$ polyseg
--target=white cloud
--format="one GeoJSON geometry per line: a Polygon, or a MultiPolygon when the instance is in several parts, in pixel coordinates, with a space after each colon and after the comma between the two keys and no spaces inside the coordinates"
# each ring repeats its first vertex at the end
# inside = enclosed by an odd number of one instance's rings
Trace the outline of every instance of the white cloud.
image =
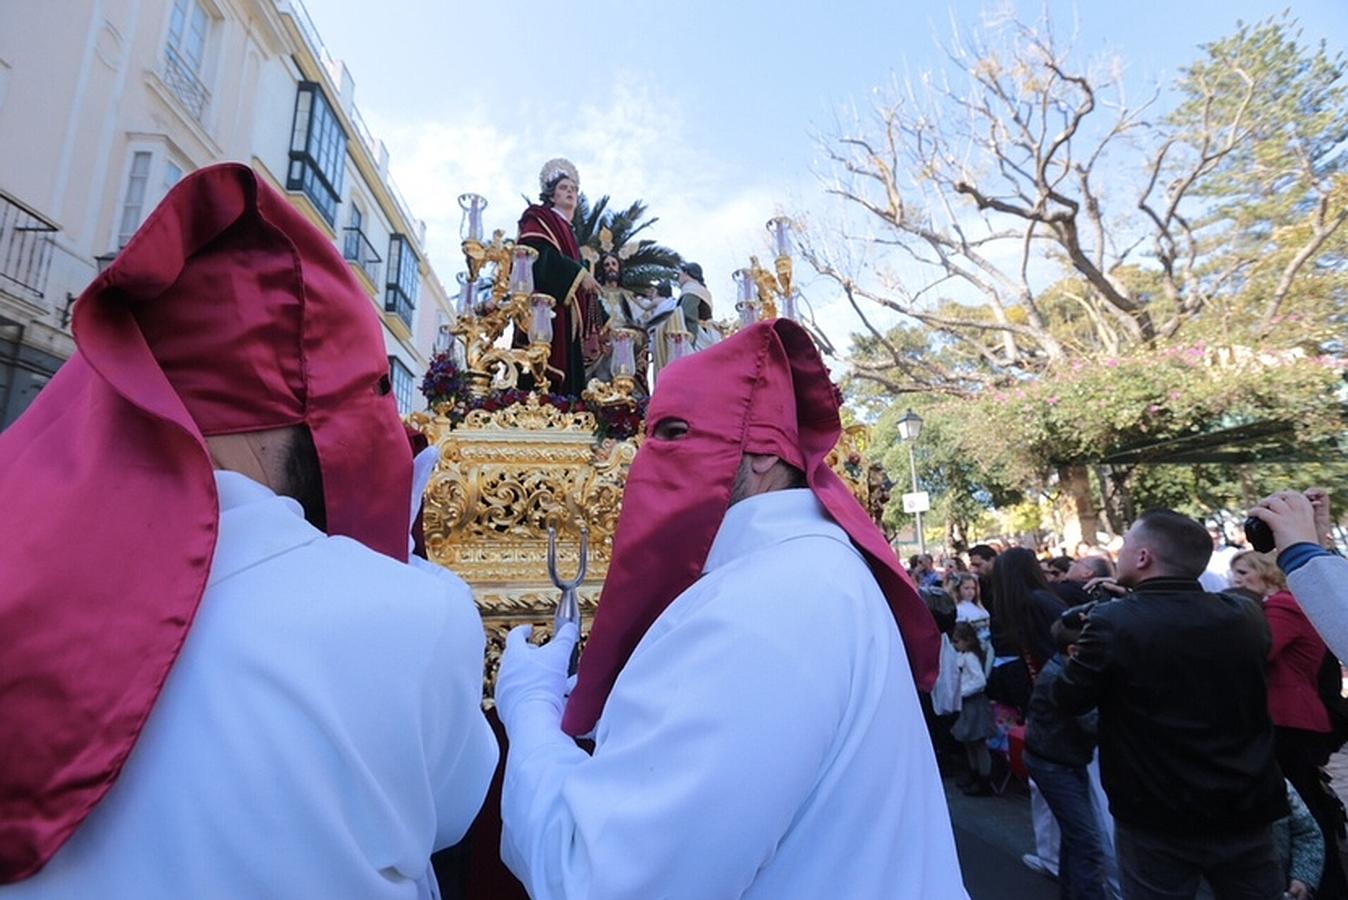
{"type": "Polygon", "coordinates": [[[766,252],[765,223],[782,204],[781,189],[756,173],[737,170],[718,157],[715,136],[688,132],[679,102],[660,94],[648,81],[629,75],[615,78],[609,94],[574,107],[543,107],[525,97],[505,122],[496,111],[472,110],[456,121],[384,120],[372,115],[372,123],[390,149],[390,168],[414,215],[426,220],[428,252],[440,278],[448,287],[463,266],[458,233],[460,217],[457,196],[470,190],[488,197],[487,229],[502,228],[511,236],[525,196],[537,194],[537,170],[549,157],[566,156],[579,167],[582,190],[593,200],[606,193],[620,206],[642,199],[660,222],[643,234],[676,249],[702,264],[716,301],[718,318],[733,315],[732,270],[747,264],[749,254],[766,252]]]}

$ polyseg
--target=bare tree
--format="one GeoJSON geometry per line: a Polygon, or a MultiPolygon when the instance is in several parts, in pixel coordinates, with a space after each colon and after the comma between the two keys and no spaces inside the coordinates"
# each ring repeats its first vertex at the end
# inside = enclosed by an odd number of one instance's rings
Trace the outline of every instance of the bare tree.
{"type": "MultiPolygon", "coordinates": [[[[1212,254],[1213,203],[1199,188],[1261,129],[1260,76],[1232,58],[1224,68],[1202,70],[1186,82],[1189,115],[1183,123],[1152,118],[1159,90],[1135,105],[1128,102],[1117,61],[1081,68],[1045,27],[1009,22],[976,39],[957,34],[945,51],[957,75],[896,82],[873,106],[826,138],[827,192],[841,199],[853,233],[810,234],[802,251],[808,263],[846,298],[878,352],[858,362],[854,374],[896,390],[975,391],[992,381],[1040,373],[1075,355],[1111,354],[1169,339],[1204,312],[1214,296],[1232,291],[1265,251],[1252,242],[1243,252],[1212,254]],[[952,349],[945,359],[974,363],[953,367],[915,358],[893,343],[883,310],[920,323],[952,349]],[[1046,306],[1044,292],[1052,285],[1086,329],[1084,346],[1069,346],[1060,327],[1063,310],[1046,306]],[[855,245],[866,245],[868,265],[855,265],[855,245]]],[[[1348,204],[1331,202],[1332,179],[1314,171],[1317,161],[1304,158],[1305,181],[1316,194],[1305,215],[1305,240],[1291,253],[1262,310],[1263,328],[1276,316],[1293,282],[1348,218],[1348,204]]]]}

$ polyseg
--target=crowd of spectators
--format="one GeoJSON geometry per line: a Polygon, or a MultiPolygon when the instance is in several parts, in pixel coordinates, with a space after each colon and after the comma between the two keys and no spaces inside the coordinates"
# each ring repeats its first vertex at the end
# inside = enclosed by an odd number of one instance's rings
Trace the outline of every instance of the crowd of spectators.
{"type": "Polygon", "coordinates": [[[1026,855],[1026,863],[1058,878],[1063,898],[1193,897],[1205,881],[1217,898],[1348,898],[1340,846],[1345,836],[1345,808],[1333,789],[1325,765],[1348,736],[1348,703],[1342,698],[1342,659],[1348,651],[1348,561],[1341,556],[1324,490],[1272,494],[1249,512],[1245,529],[1263,553],[1242,536],[1169,510],[1148,510],[1107,547],[1081,544],[1073,555],[984,542],[959,555],[911,557],[910,570],[943,634],[942,674],[930,699],[929,724],[943,769],[964,771],[960,788],[973,797],[1000,793],[1015,770],[1027,774],[1037,820],[1058,844],[1026,855]]]}

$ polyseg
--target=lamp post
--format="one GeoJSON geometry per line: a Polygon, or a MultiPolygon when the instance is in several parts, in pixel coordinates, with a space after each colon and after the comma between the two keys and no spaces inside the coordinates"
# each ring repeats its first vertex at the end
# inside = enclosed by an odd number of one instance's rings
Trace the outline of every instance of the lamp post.
{"type": "MultiPolygon", "coordinates": [[[[908,446],[908,450],[913,494],[918,493],[918,484],[913,446],[921,431],[923,420],[909,408],[898,422],[897,427],[899,436],[908,446]]],[[[925,539],[922,527],[922,512],[918,509],[915,513],[917,534],[921,553],[926,554],[925,539]]]]}

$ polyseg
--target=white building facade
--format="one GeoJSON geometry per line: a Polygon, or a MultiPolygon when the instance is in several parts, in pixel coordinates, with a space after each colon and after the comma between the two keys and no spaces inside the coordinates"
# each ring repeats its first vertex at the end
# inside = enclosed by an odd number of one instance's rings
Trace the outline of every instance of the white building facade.
{"type": "Polygon", "coordinates": [[[0,4],[0,428],[13,421],[74,348],[69,331],[70,306],[100,267],[112,259],[174,182],[193,169],[227,159],[247,163],[279,189],[340,248],[381,316],[395,394],[404,413],[425,406],[416,385],[452,314],[452,305],[426,258],[423,223],[415,218],[389,178],[387,149],[371,137],[354,103],[354,81],[344,65],[329,55],[299,0],[17,0],[0,4]]]}

